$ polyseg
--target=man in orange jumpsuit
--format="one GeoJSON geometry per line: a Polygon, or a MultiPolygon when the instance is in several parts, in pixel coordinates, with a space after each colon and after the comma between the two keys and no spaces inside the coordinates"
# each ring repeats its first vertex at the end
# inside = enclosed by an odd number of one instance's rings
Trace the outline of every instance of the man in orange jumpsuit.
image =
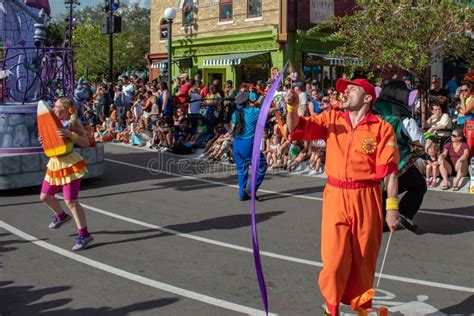
{"type": "MultiPolygon", "coordinates": [[[[382,205],[382,181],[384,181],[388,192],[386,221],[391,231],[395,231],[398,224],[397,175],[399,156],[396,139],[391,125],[371,113],[371,105],[376,99],[374,87],[365,79],[358,79],[351,81],[339,79],[336,84],[336,89],[345,96],[341,106],[343,112],[328,111],[308,117],[297,117],[297,99],[290,91],[286,97],[288,113],[287,123],[292,139],[310,140],[317,139],[326,139],[327,146],[326,161],[327,184],[324,191],[322,213],[321,251],[323,268],[319,276],[319,285],[327,307],[324,315],[338,315],[339,303],[350,304],[352,299],[362,294],[373,287],[376,265],[382,237],[383,222],[382,205]]],[[[363,308],[371,307],[370,300],[363,308]]]]}

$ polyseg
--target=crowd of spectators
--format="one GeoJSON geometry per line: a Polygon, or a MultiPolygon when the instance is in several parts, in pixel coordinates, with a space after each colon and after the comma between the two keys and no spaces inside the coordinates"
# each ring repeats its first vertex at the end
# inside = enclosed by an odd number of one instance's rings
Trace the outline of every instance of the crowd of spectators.
{"type": "MultiPolygon", "coordinates": [[[[146,83],[136,77],[129,78],[124,76],[117,85],[97,83],[93,86],[88,82],[84,83],[91,92],[90,97],[84,104],[84,121],[93,127],[95,141],[104,141],[125,143],[135,146],[144,146],[159,151],[170,151],[177,154],[191,154],[198,148],[202,148],[201,158],[216,161],[232,161],[232,115],[235,110],[235,99],[240,93],[248,92],[250,102],[257,107],[261,105],[272,80],[261,80],[254,83],[243,83],[237,89],[230,80],[222,83],[217,80],[207,85],[198,77],[191,78],[185,73],[174,80],[171,90],[165,81],[156,80],[146,83]]],[[[460,83],[453,76],[443,88],[437,75],[432,77],[428,101],[429,115],[425,125],[425,136],[434,140],[434,144],[427,150],[422,168],[429,186],[438,186],[442,179],[443,188],[449,188],[447,177],[457,175],[452,187],[457,188],[461,177],[467,175],[470,156],[469,149],[463,137],[464,125],[474,118],[474,102],[473,93],[474,72],[471,68],[460,83]]],[[[322,90],[317,80],[296,81],[289,75],[278,89],[272,104],[279,109],[276,115],[269,118],[261,145],[261,149],[267,159],[269,170],[285,169],[291,171],[297,168],[301,163],[306,162],[311,174],[323,173],[325,154],[325,140],[303,141],[289,141],[285,125],[286,109],[283,98],[287,90],[292,89],[299,95],[299,116],[317,115],[330,109],[339,110],[343,97],[332,87],[322,90]]],[[[419,103],[412,105],[414,115],[421,125],[419,103]]],[[[408,89],[413,89],[413,81],[408,77],[404,77],[408,89]]]]}

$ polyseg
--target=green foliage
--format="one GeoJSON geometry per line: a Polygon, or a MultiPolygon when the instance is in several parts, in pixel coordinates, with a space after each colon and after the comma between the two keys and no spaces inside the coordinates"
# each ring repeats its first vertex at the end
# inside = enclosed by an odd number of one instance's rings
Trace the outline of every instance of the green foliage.
{"type": "Polygon", "coordinates": [[[465,35],[466,30],[471,29],[473,20],[473,8],[462,4],[466,1],[438,0],[406,0],[394,1],[382,0],[378,1],[366,0],[358,1],[359,5],[352,16],[334,17],[330,22],[316,26],[311,32],[318,32],[329,29],[334,30],[325,40],[338,42],[342,44],[330,53],[334,55],[347,56],[355,55],[361,58],[366,66],[374,70],[392,65],[408,71],[420,78],[424,77],[426,71],[431,64],[443,58],[460,58],[471,64],[474,60],[473,39],[465,35]]]}
{"type": "MultiPolygon", "coordinates": [[[[90,79],[98,78],[102,74],[108,74],[109,44],[109,34],[101,34],[101,24],[102,18],[108,15],[102,11],[102,3],[94,7],[87,6],[74,13],[77,19],[74,35],[75,69],[77,78],[88,75],[90,79]]],[[[121,12],[116,14],[122,16],[122,32],[113,35],[114,41],[114,73],[116,77],[127,70],[146,70],[146,63],[145,56],[149,51],[149,19],[150,13],[148,9],[142,8],[135,4],[121,8],[121,12]]],[[[54,29],[58,28],[62,31],[61,40],[64,34],[66,24],[65,19],[68,15],[59,15],[48,28],[54,29]]]]}

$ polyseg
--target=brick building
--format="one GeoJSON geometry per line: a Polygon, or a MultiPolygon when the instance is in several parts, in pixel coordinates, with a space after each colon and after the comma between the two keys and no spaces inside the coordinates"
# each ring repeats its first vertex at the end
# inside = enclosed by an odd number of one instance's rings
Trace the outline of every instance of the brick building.
{"type": "Polygon", "coordinates": [[[206,84],[215,79],[223,81],[230,79],[238,84],[268,78],[271,67],[275,66],[281,69],[288,59],[292,62],[300,73],[304,72],[305,76],[321,80],[326,78],[327,86],[340,73],[343,58],[330,58],[326,55],[335,45],[321,42],[319,34],[308,34],[307,30],[311,29],[315,24],[326,19],[330,16],[349,14],[356,3],[353,0],[180,0],[151,0],[150,53],[147,57],[150,65],[150,75],[152,79],[164,74],[167,68],[167,24],[163,16],[166,8],[171,7],[177,9],[177,15],[172,25],[173,76],[184,71],[192,75],[199,74],[206,84]]]}

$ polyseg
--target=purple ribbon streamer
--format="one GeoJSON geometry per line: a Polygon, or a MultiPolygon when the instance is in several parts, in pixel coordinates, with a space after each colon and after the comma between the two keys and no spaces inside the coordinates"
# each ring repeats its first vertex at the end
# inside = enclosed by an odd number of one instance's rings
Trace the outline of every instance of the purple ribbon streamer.
{"type": "Polygon", "coordinates": [[[267,291],[264,277],[261,262],[256,222],[255,192],[255,187],[257,172],[258,168],[259,168],[261,140],[263,136],[263,132],[266,122],[271,104],[273,100],[273,97],[280,83],[282,77],[285,72],[286,64],[280,73],[269,89],[267,93],[260,111],[256,127],[252,153],[251,186],[251,209],[252,231],[252,242],[254,259],[257,276],[263,303],[265,310],[267,316],[268,314],[268,302],[267,291]]]}

